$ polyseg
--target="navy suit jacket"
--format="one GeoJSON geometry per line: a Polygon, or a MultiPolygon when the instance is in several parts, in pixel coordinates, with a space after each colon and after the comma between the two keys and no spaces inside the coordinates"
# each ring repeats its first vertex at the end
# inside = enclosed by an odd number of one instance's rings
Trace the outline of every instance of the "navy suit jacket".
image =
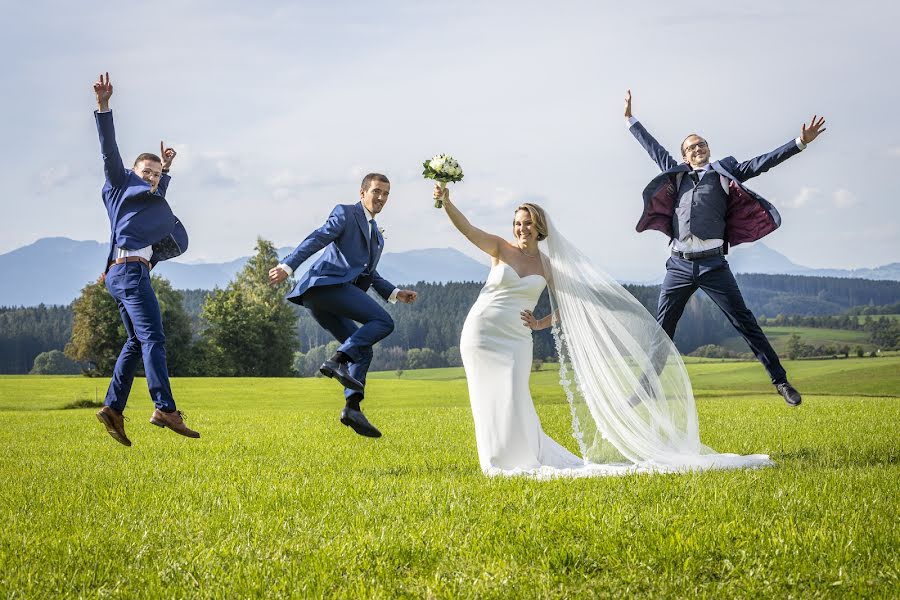
{"type": "Polygon", "coordinates": [[[285,298],[302,306],[302,296],[311,287],[352,283],[366,292],[371,285],[381,297],[387,300],[395,287],[377,273],[376,267],[383,251],[384,240],[380,232],[376,231],[377,240],[370,265],[370,227],[362,204],[336,205],[324,225],[312,233],[289,255],[282,262],[295,270],[312,255],[325,247],[324,252],[285,298]]]}
{"type": "Polygon", "coordinates": [[[133,170],[125,168],[116,143],[112,112],[95,112],[96,120],[104,165],[105,181],[102,191],[102,198],[109,217],[111,228],[111,246],[107,261],[107,269],[112,260],[113,246],[129,250],[136,250],[149,246],[153,246],[153,254],[150,261],[152,265],[182,254],[188,248],[188,238],[186,230],[172,211],[164,196],[171,178],[166,174],[162,174],[156,192],[150,192],[150,184],[141,179],[133,170]]]}
{"type": "MultiPolygon", "coordinates": [[[[725,243],[733,246],[741,243],[756,241],[778,228],[781,223],[781,216],[773,205],[757,194],[743,185],[744,181],[761,174],[800,152],[795,139],[773,151],[740,163],[732,156],[713,162],[710,167],[728,182],[728,204],[726,212],[725,243]]],[[[644,210],[635,229],[639,232],[651,229],[660,231],[672,238],[674,234],[672,220],[678,198],[677,191],[681,178],[692,169],[688,164],[677,162],[647,131],[639,121],[629,127],[633,135],[656,163],[662,172],[652,180],[643,191],[644,210]]]]}

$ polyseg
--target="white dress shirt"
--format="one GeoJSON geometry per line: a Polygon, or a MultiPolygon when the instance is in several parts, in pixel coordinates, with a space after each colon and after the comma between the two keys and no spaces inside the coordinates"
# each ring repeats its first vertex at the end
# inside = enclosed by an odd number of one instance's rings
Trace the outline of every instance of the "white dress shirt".
{"type": "Polygon", "coordinates": [[[114,260],[116,259],[137,256],[143,258],[149,262],[153,253],[152,246],[148,246],[137,250],[127,250],[116,246],[114,249],[114,260]]]}

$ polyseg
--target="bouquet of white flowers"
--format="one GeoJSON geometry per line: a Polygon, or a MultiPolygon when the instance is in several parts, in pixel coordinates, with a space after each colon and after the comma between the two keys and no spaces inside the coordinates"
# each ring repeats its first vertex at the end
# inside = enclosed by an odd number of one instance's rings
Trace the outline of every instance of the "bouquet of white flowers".
{"type": "MultiPolygon", "coordinates": [[[[422,175],[427,179],[431,179],[437,181],[442,190],[446,188],[447,183],[461,181],[464,175],[462,169],[457,161],[451,156],[445,154],[441,154],[433,157],[423,163],[424,170],[422,175]]],[[[438,198],[435,202],[435,208],[442,208],[442,200],[438,198]]]]}

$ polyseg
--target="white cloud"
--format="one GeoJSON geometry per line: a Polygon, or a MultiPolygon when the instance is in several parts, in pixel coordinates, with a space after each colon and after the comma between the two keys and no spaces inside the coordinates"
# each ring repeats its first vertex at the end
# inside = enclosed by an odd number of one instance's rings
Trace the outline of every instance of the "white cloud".
{"type": "Polygon", "coordinates": [[[71,180],[72,170],[68,164],[61,164],[52,166],[45,169],[39,174],[40,184],[41,190],[45,192],[64,185],[71,180]]]}
{"type": "Polygon", "coordinates": [[[205,150],[194,148],[188,145],[174,145],[178,154],[173,164],[173,175],[177,173],[179,177],[189,175],[191,179],[204,185],[210,185],[216,187],[234,187],[242,183],[247,177],[250,170],[246,165],[246,161],[240,156],[234,153],[222,150],[205,150]]]}
{"type": "Polygon", "coordinates": [[[854,194],[848,190],[842,188],[835,191],[832,194],[833,203],[836,208],[849,208],[860,204],[859,198],[854,194]]]}
{"type": "Polygon", "coordinates": [[[798,209],[806,206],[817,199],[821,198],[822,194],[818,188],[804,187],[793,198],[785,202],[784,206],[788,208],[798,209]]]}
{"type": "MultiPolygon", "coordinates": [[[[443,20],[440,7],[411,3],[238,3],[226,0],[211,13],[201,5],[162,0],[170,25],[149,38],[115,30],[100,45],[85,25],[103,17],[102,5],[91,2],[46,14],[36,5],[22,3],[16,19],[25,24],[0,40],[7,55],[28,57],[9,64],[12,86],[32,93],[0,97],[0,128],[17,142],[16,152],[0,164],[0,176],[9,188],[0,203],[0,252],[46,234],[104,238],[105,215],[97,196],[103,177],[91,114],[90,84],[99,68],[110,70],[116,83],[115,110],[123,156],[155,148],[160,136],[177,148],[171,201],[192,232],[191,256],[231,257],[248,252],[257,233],[290,245],[322,222],[334,204],[357,201],[359,181],[367,171],[385,171],[393,180],[392,203],[380,221],[391,231],[391,250],[467,244],[441,212],[432,209],[430,185],[420,178],[421,160],[446,149],[463,161],[467,180],[452,189],[458,205],[477,226],[507,236],[515,204],[532,199],[549,210],[559,225],[582,239],[586,254],[606,257],[610,248],[630,247],[632,264],[657,264],[664,237],[633,232],[641,205],[640,191],[656,171],[621,123],[621,98],[626,86],[634,90],[636,116],[674,153],[685,133],[698,128],[722,150],[746,159],[793,135],[808,110],[824,105],[835,128],[801,156],[749,184],[783,210],[816,220],[816,228],[793,229],[803,245],[842,230],[895,220],[897,205],[886,193],[896,175],[888,169],[869,170],[870,151],[846,152],[855,140],[882,140],[873,151],[884,161],[900,162],[900,124],[870,116],[889,113],[898,82],[881,77],[867,59],[866,48],[897,48],[892,22],[805,0],[787,7],[766,4],[704,12],[712,45],[732,48],[732,53],[708,55],[712,80],[700,97],[690,94],[677,71],[658,70],[659,58],[679,36],[689,35],[698,21],[662,0],[636,5],[626,20],[612,4],[575,2],[564,11],[537,2],[463,3],[457,19],[443,20]],[[156,86],[132,66],[161,45],[182,58],[167,64],[164,89],[156,86]],[[779,93],[792,82],[798,63],[842,73],[844,85],[834,87],[826,77],[784,99],[779,93]],[[735,54],[759,58],[742,73],[743,85],[754,93],[735,96],[727,82],[735,54]],[[800,24],[824,31],[784,56],[777,44],[800,24]],[[871,80],[882,86],[862,113],[855,90],[868,88],[871,80]],[[726,25],[737,20],[754,24],[738,31],[726,25]],[[508,27],[511,6],[515,6],[516,28],[508,27]]],[[[866,247],[871,255],[896,257],[897,245],[886,239],[880,247],[866,247]]]]}

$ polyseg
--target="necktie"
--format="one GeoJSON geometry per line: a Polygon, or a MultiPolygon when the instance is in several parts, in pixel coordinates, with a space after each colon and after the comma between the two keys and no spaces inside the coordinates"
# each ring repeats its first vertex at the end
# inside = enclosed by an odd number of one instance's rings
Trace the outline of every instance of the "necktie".
{"type": "Polygon", "coordinates": [[[695,186],[699,185],[700,176],[700,172],[702,172],[698,170],[694,170],[689,173],[689,174],[695,186]]]}
{"type": "Polygon", "coordinates": [[[370,225],[369,255],[369,272],[374,271],[375,250],[378,244],[377,235],[377,225],[374,218],[369,221],[370,225]]]}

